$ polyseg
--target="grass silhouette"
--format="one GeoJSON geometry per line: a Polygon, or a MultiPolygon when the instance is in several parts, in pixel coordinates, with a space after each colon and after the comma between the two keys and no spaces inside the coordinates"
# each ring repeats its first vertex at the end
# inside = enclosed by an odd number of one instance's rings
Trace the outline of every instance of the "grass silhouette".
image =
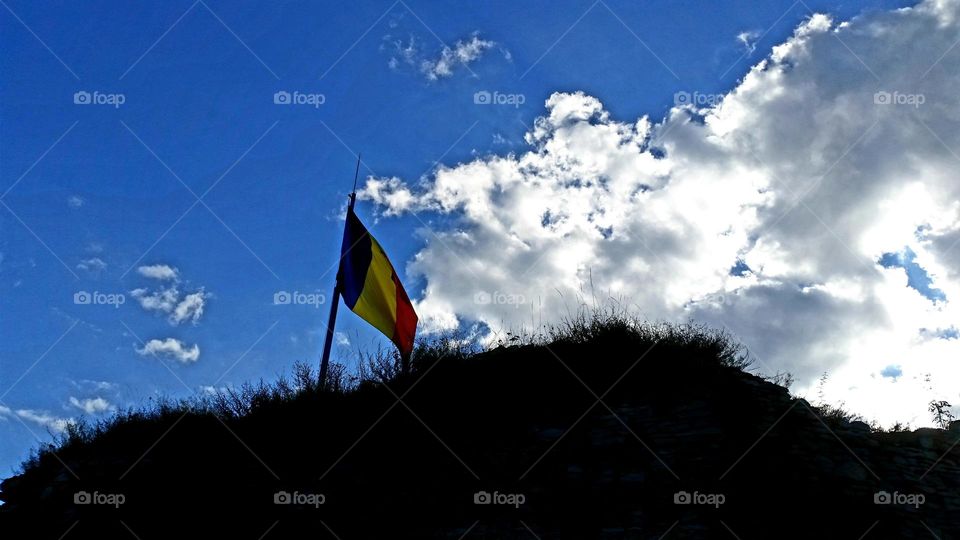
{"type": "Polygon", "coordinates": [[[451,335],[417,343],[410,373],[401,373],[397,357],[383,350],[366,355],[355,377],[338,365],[327,388],[321,388],[311,367],[298,364],[290,377],[120,412],[105,421],[72,425],[56,445],[39,449],[19,474],[1,484],[0,529],[18,538],[327,538],[661,538],[759,538],[858,537],[880,520],[870,537],[901,537],[933,530],[943,539],[959,533],[950,512],[957,508],[953,433],[940,430],[888,433],[873,431],[842,410],[818,408],[790,396],[784,387],[749,373],[750,355],[725,333],[700,326],[644,323],[613,309],[579,315],[535,335],[509,336],[485,349],[451,335]],[[875,504],[875,494],[885,491],[926,495],[923,506],[875,504]]]}

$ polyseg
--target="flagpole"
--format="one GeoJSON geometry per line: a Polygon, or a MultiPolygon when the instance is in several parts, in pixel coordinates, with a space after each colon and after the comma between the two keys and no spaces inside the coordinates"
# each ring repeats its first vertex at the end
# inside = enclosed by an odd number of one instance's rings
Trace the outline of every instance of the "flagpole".
{"type": "MultiPolygon", "coordinates": [[[[329,360],[334,334],[334,330],[340,298],[339,262],[338,265],[338,271],[332,296],[324,346],[320,365],[319,380],[320,388],[325,390],[329,365],[329,360]]],[[[358,154],[353,189],[349,197],[348,210],[348,214],[354,210],[356,198],[356,185],[361,161],[360,154],[358,154]]]]}

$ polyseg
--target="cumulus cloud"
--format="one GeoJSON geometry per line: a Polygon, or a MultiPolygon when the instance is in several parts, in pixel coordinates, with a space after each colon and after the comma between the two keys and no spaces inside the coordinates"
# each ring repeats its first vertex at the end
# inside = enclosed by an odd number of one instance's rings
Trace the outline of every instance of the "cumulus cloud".
{"type": "Polygon", "coordinates": [[[200,353],[199,346],[195,344],[191,346],[187,346],[184,342],[174,338],[167,338],[162,340],[158,339],[151,339],[141,348],[136,348],[136,352],[141,355],[153,355],[171,358],[184,364],[189,364],[195,362],[199,359],[200,353]]]}
{"type": "Polygon", "coordinates": [[[370,178],[366,183],[363,190],[363,196],[368,199],[372,200],[385,207],[385,213],[388,215],[395,215],[410,210],[412,206],[416,201],[412,191],[406,186],[400,178],[394,177],[381,179],[377,178],[370,178]]]}
{"type": "Polygon", "coordinates": [[[77,195],[73,195],[67,198],[67,203],[70,208],[77,209],[83,206],[86,201],[81,197],[77,195]]]}
{"type": "Polygon", "coordinates": [[[750,348],[763,372],[790,371],[796,376],[798,394],[810,393],[821,373],[830,372],[824,395],[880,422],[930,423],[925,406],[932,399],[955,399],[960,391],[960,340],[953,329],[960,307],[960,184],[956,180],[960,134],[954,127],[960,111],[960,54],[948,54],[960,29],[957,0],[937,0],[902,10],[869,13],[840,25],[825,15],[813,15],[713,107],[674,107],[662,122],[613,118],[597,98],[580,92],[556,93],[547,100],[545,113],[526,135],[527,152],[487,156],[451,167],[441,166],[428,177],[408,182],[395,178],[372,178],[360,196],[378,203],[386,215],[413,212],[444,214],[447,225],[423,234],[425,245],[407,266],[408,275],[424,277],[426,285],[416,306],[426,331],[477,323],[492,329],[527,327],[535,321],[554,322],[579,300],[608,297],[622,300],[648,319],[699,320],[730,329],[750,348]],[[879,264],[885,256],[909,249],[939,298],[927,295],[906,266],[879,264]],[[890,365],[902,366],[896,382],[890,376],[890,365]]]}
{"type": "Polygon", "coordinates": [[[80,399],[70,396],[69,401],[70,405],[79,409],[86,413],[91,415],[113,410],[115,407],[102,397],[80,399]]]}
{"type": "Polygon", "coordinates": [[[139,266],[137,270],[142,276],[163,281],[172,280],[178,280],[179,272],[176,268],[163,264],[156,264],[154,265],[149,265],[139,266]]]}
{"type": "Polygon", "coordinates": [[[142,266],[137,269],[141,275],[169,283],[153,290],[142,287],[131,290],[130,294],[140,305],[145,310],[167,314],[169,323],[174,326],[188,321],[195,324],[199,321],[203,314],[206,302],[211,297],[203,288],[187,294],[182,294],[179,287],[179,274],[178,270],[167,265],[158,264],[150,266],[142,266]]]}

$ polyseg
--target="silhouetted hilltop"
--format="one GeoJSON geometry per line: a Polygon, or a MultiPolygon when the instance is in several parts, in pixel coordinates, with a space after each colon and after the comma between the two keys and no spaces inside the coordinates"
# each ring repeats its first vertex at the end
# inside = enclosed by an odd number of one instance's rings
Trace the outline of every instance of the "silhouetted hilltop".
{"type": "Polygon", "coordinates": [[[725,336],[695,327],[644,326],[615,319],[578,322],[544,342],[471,353],[446,342],[417,348],[411,375],[394,376],[391,363],[380,361],[382,383],[367,379],[349,390],[319,391],[309,375],[218,397],[128,413],[99,428],[76,428],[59,448],[42,451],[20,474],[1,483],[0,530],[3,538],[254,538],[530,538],[741,538],[960,538],[957,432],[928,429],[896,433],[874,432],[866,424],[823,412],[804,401],[791,398],[786,389],[742,370],[747,360],[725,336]]]}

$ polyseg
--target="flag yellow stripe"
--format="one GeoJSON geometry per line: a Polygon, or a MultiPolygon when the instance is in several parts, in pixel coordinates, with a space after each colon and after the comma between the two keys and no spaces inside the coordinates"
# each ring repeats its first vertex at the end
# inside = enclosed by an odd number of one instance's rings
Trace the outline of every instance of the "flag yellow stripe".
{"type": "Polygon", "coordinates": [[[397,291],[392,276],[393,272],[392,267],[384,252],[375,239],[370,235],[372,256],[362,291],[356,303],[352,309],[356,314],[381,331],[388,337],[392,339],[395,331],[397,307],[397,291]]]}

